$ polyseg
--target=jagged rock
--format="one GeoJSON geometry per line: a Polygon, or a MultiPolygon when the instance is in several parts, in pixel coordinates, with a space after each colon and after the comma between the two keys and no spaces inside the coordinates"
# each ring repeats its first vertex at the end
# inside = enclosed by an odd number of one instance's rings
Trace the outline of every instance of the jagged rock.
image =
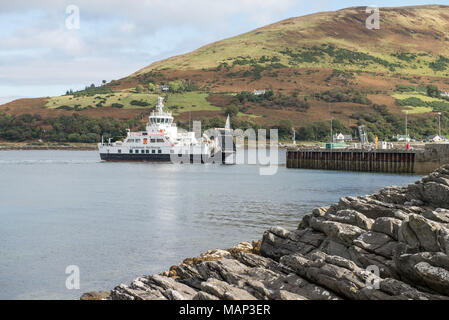
{"type": "Polygon", "coordinates": [[[379,217],[381,218],[377,218],[372,226],[371,230],[377,232],[383,233],[389,236],[395,240],[397,241],[398,239],[398,235],[399,229],[402,223],[402,221],[398,219],[394,218],[386,217],[379,217]]]}
{"type": "Polygon", "coordinates": [[[251,243],[247,242],[242,242],[240,243],[234,248],[239,250],[242,251],[249,251],[253,250],[253,245],[251,243]]]}
{"type": "Polygon", "coordinates": [[[323,258],[316,257],[316,260],[311,260],[301,255],[298,254],[281,257],[281,263],[285,264],[294,270],[299,275],[314,283],[318,284],[329,289],[334,292],[348,298],[356,299],[359,292],[366,284],[368,273],[359,268],[353,263],[346,260],[347,264],[343,263],[343,258],[327,256],[323,258]],[[326,259],[326,257],[331,257],[330,259],[326,259]]]}
{"type": "Polygon", "coordinates": [[[373,224],[374,220],[368,218],[364,215],[354,210],[350,210],[346,209],[347,210],[342,210],[338,211],[335,215],[329,214],[325,216],[327,220],[349,224],[360,228],[366,230],[370,230],[373,224]]]}
{"type": "Polygon", "coordinates": [[[426,251],[435,252],[442,251],[446,252],[448,231],[443,225],[418,215],[412,214],[402,224],[399,231],[399,240],[407,244],[411,247],[417,247],[422,251],[426,251]]]}
{"type": "Polygon", "coordinates": [[[83,294],[80,298],[80,300],[109,300],[110,298],[110,292],[107,292],[101,291],[99,292],[88,292],[83,294]]]}
{"type": "Polygon", "coordinates": [[[296,252],[307,253],[319,247],[321,243],[326,237],[326,235],[309,229],[290,231],[280,228],[272,228],[264,233],[260,251],[262,255],[277,260],[282,256],[296,252]]]}
{"type": "Polygon", "coordinates": [[[219,298],[213,295],[203,291],[199,291],[194,297],[192,300],[219,300],[219,298]]]}
{"type": "Polygon", "coordinates": [[[439,252],[436,253],[432,252],[421,252],[413,254],[403,253],[394,258],[401,276],[410,282],[421,287],[432,289],[442,294],[449,295],[449,258],[446,254],[439,252]]]}
{"type": "Polygon", "coordinates": [[[441,208],[449,209],[449,186],[444,184],[438,183],[434,181],[429,181],[431,182],[423,183],[416,187],[419,192],[422,200],[429,205],[434,207],[441,208]]]}
{"type": "MultiPolygon", "coordinates": [[[[228,250],[211,250],[195,258],[190,258],[160,275],[139,277],[128,286],[122,284],[114,288],[105,298],[135,300],[155,299],[174,300],[189,299],[202,300],[225,299],[287,299],[291,300],[318,299],[324,300],[337,299],[414,299],[418,300],[439,299],[449,299],[449,164],[408,187],[387,187],[370,196],[341,198],[339,202],[328,207],[318,208],[303,217],[297,230],[290,231],[279,227],[272,228],[265,232],[260,243],[243,242],[228,250]]],[[[97,297],[97,294],[85,294],[82,298],[97,297]]]]}
{"type": "Polygon", "coordinates": [[[223,281],[218,280],[210,277],[207,281],[202,283],[201,286],[202,290],[219,298],[225,300],[255,300],[257,299],[246,291],[242,289],[234,287],[223,281]]]}
{"type": "Polygon", "coordinates": [[[314,218],[311,218],[310,223],[311,226],[314,230],[323,232],[325,234],[332,240],[346,244],[351,244],[353,240],[357,238],[361,234],[363,233],[363,230],[356,226],[346,224],[332,221],[325,221],[314,218]]]}
{"type": "Polygon", "coordinates": [[[279,299],[282,300],[308,300],[306,297],[283,290],[280,290],[279,293],[279,299]]]}
{"type": "Polygon", "coordinates": [[[351,255],[349,251],[350,246],[328,239],[325,239],[319,249],[321,251],[325,253],[330,255],[334,255],[349,259],[351,255]]]}
{"type": "Polygon", "coordinates": [[[428,219],[441,223],[449,224],[449,210],[441,208],[439,208],[435,210],[427,210],[422,213],[423,216],[428,219]]]}

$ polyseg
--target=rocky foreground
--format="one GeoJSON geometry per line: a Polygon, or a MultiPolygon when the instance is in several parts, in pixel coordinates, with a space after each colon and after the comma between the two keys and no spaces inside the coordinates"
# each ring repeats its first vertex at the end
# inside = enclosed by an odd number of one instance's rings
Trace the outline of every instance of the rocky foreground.
{"type": "Polygon", "coordinates": [[[318,208],[304,217],[295,232],[276,227],[265,232],[262,240],[257,243],[242,243],[233,249],[209,251],[198,258],[187,259],[181,264],[160,275],[144,276],[136,279],[128,286],[122,284],[113,289],[108,298],[113,299],[311,299],[325,300],[334,299],[449,299],[449,164],[411,185],[404,187],[386,187],[374,195],[359,197],[346,197],[327,208],[318,208]]]}

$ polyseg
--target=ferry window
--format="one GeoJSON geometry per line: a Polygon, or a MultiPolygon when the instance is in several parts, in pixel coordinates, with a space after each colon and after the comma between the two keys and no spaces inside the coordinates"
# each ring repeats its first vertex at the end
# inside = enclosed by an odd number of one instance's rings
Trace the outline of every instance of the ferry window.
{"type": "Polygon", "coordinates": [[[143,150],[141,150],[141,152],[143,155],[145,151],[143,150]]]}
{"type": "Polygon", "coordinates": [[[134,152],[133,151],[131,148],[129,151],[130,154],[134,152]]]}
{"type": "Polygon", "coordinates": [[[129,143],[131,143],[135,140],[131,139],[128,139],[127,142],[129,143]]]}
{"type": "Polygon", "coordinates": [[[149,134],[145,132],[144,131],[143,135],[146,136],[149,134]]]}
{"type": "Polygon", "coordinates": [[[162,153],[162,150],[158,150],[158,153],[162,153]]]}
{"type": "Polygon", "coordinates": [[[135,150],[135,153],[138,154],[139,152],[139,150],[135,150]]]}
{"type": "Polygon", "coordinates": [[[150,139],[151,143],[155,143],[156,141],[156,139],[150,139]]]}
{"type": "Polygon", "coordinates": [[[121,149],[118,149],[118,153],[121,153],[121,149]]]}
{"type": "Polygon", "coordinates": [[[149,152],[149,150],[146,150],[147,155],[149,152]]]}
{"type": "Polygon", "coordinates": [[[155,152],[155,150],[152,150],[153,155],[155,152]]]}
{"type": "Polygon", "coordinates": [[[157,142],[162,143],[160,142],[164,142],[164,139],[157,139],[157,142]]]}
{"type": "Polygon", "coordinates": [[[136,143],[140,143],[140,139],[136,139],[135,141],[136,143]]]}

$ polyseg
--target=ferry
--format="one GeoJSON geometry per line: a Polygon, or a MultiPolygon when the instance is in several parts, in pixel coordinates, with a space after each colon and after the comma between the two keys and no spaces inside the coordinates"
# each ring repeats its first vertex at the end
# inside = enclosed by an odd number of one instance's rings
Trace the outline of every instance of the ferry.
{"type": "Polygon", "coordinates": [[[164,99],[159,96],[156,110],[151,113],[145,131],[135,132],[131,132],[128,128],[127,136],[123,141],[111,142],[111,138],[106,144],[103,140],[98,145],[99,152],[101,160],[108,161],[138,161],[161,162],[184,163],[210,163],[235,164],[235,146],[231,132],[229,115],[226,122],[225,128],[215,128],[216,137],[208,137],[205,133],[200,137],[196,136],[195,132],[180,132],[173,120],[172,113],[164,111],[164,99]]]}

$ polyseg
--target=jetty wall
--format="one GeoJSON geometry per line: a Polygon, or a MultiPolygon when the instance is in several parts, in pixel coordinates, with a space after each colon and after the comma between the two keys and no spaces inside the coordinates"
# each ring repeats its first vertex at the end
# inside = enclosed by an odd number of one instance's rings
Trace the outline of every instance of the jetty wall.
{"type": "Polygon", "coordinates": [[[449,144],[430,144],[421,149],[408,151],[396,149],[390,150],[373,150],[351,149],[293,149],[287,150],[286,168],[320,169],[325,170],[358,171],[371,172],[402,173],[426,174],[449,162],[449,144]]]}

